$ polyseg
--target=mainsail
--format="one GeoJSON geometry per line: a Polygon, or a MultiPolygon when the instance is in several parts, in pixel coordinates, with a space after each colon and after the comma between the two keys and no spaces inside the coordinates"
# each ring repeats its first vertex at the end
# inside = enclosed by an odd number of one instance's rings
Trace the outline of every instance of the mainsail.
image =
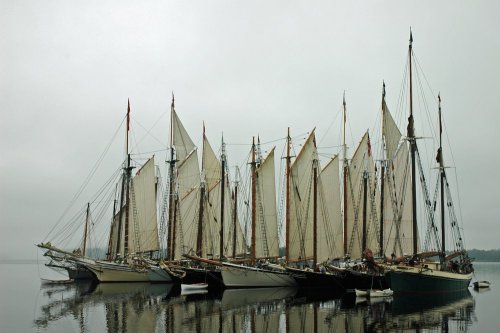
{"type": "Polygon", "coordinates": [[[312,258],[313,254],[313,227],[312,223],[313,215],[313,167],[316,167],[318,160],[315,142],[315,134],[313,130],[308,137],[297,157],[291,166],[290,175],[290,197],[288,198],[290,202],[289,221],[287,226],[289,234],[288,250],[289,260],[304,260],[312,258]]]}
{"type": "Polygon", "coordinates": [[[342,239],[343,229],[340,202],[341,204],[340,194],[339,161],[337,154],[332,158],[322,170],[320,174],[319,185],[319,191],[318,195],[319,199],[318,208],[319,212],[318,217],[318,229],[317,233],[318,237],[318,263],[323,261],[341,256],[342,252],[342,239]]]}
{"type": "Polygon", "coordinates": [[[406,142],[402,140],[402,134],[396,124],[384,100],[382,105],[383,117],[383,122],[382,133],[386,148],[387,164],[386,173],[384,179],[385,184],[384,207],[384,243],[385,255],[393,255],[397,257],[412,253],[412,226],[410,170],[410,158],[408,146],[406,142]]]}
{"type": "Polygon", "coordinates": [[[274,147],[256,170],[256,199],[255,254],[256,258],[263,257],[277,257],[279,254],[279,241],[277,223],[276,200],[275,177],[274,152],[274,147]]]}
{"type": "Polygon", "coordinates": [[[368,132],[366,132],[358,146],[349,165],[347,185],[347,231],[348,251],[351,258],[361,258],[365,248],[376,249],[378,248],[376,221],[376,208],[374,192],[375,178],[375,166],[371,152],[370,142],[368,132]],[[363,217],[366,216],[365,229],[363,232],[363,217]],[[365,237],[365,245],[363,249],[363,237],[365,237]],[[366,182],[367,189],[364,188],[366,182]],[[364,194],[366,190],[366,198],[364,194]]]}

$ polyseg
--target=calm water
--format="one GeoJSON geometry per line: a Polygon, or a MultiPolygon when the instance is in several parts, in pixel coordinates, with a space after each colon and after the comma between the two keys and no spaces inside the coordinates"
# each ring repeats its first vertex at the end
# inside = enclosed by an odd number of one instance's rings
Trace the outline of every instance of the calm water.
{"type": "Polygon", "coordinates": [[[324,294],[316,295],[301,295],[294,289],[227,290],[221,293],[182,295],[179,289],[171,285],[129,284],[80,284],[44,286],[40,284],[40,277],[54,278],[54,274],[35,262],[11,263],[0,263],[0,332],[321,332],[498,332],[500,297],[500,263],[475,263],[477,279],[492,281],[492,289],[478,293],[471,288],[468,292],[446,296],[418,297],[398,297],[374,302],[353,297],[337,299],[324,294]]]}

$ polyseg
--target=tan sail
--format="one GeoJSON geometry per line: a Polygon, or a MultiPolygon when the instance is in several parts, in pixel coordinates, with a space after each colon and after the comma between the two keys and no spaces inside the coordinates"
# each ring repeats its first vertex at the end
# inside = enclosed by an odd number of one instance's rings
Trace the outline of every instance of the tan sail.
{"type": "Polygon", "coordinates": [[[339,161],[338,156],[334,156],[322,170],[320,176],[319,182],[318,205],[318,229],[317,233],[318,237],[318,262],[322,262],[328,259],[339,257],[342,255],[343,248],[342,241],[343,229],[341,213],[341,209],[339,169],[339,161]]]}
{"type": "Polygon", "coordinates": [[[315,134],[313,129],[292,165],[290,172],[290,215],[288,227],[289,229],[289,242],[288,246],[289,260],[303,260],[307,258],[311,258],[313,254],[313,202],[312,198],[313,194],[313,168],[314,164],[317,159],[317,153],[315,143],[315,134]]]}
{"type": "Polygon", "coordinates": [[[367,234],[366,247],[372,249],[378,249],[378,244],[377,237],[376,204],[374,203],[375,165],[372,156],[368,132],[366,132],[358,146],[349,165],[349,169],[347,189],[347,199],[348,203],[347,216],[347,246],[350,257],[354,259],[362,257],[363,220],[364,198],[363,178],[366,173],[367,181],[366,226],[367,234]]]}
{"type": "Polygon", "coordinates": [[[279,241],[277,223],[276,200],[275,177],[274,152],[274,147],[256,170],[256,217],[255,254],[257,258],[269,256],[274,257],[279,256],[279,241]]]}
{"type": "Polygon", "coordinates": [[[156,178],[154,160],[153,156],[137,172],[131,182],[131,189],[130,194],[131,200],[129,208],[129,232],[128,253],[139,253],[159,250],[158,229],[157,225],[156,192],[156,178]]]}

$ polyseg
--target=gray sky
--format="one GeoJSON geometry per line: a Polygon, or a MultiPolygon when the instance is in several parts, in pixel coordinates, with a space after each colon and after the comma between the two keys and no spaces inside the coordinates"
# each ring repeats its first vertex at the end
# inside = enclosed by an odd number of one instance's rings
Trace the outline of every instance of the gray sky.
{"type": "MultiPolygon", "coordinates": [[[[233,164],[241,164],[249,147],[234,145],[248,142],[258,133],[265,142],[284,138],[288,126],[294,135],[302,135],[316,126],[320,146],[340,145],[340,117],[342,94],[346,90],[349,123],[348,143],[351,151],[368,127],[374,141],[380,120],[381,80],[387,83],[387,103],[395,113],[405,68],[410,25],[413,29],[415,54],[432,89],[442,94],[446,130],[453,149],[453,165],[457,173],[466,242],[469,248],[499,248],[498,195],[499,182],[494,175],[500,162],[496,146],[500,139],[499,123],[500,29],[498,1],[481,1],[481,5],[469,1],[230,1],[1,1],[0,7],[0,258],[34,258],[37,254],[33,244],[41,241],[69,203],[125,116],[128,97],[132,104],[133,148],[143,152],[158,151],[158,162],[163,161],[168,138],[171,91],[175,92],[177,112],[196,142],[200,143],[203,120],[215,150],[223,132],[233,164]]],[[[103,167],[109,175],[121,161],[123,154],[123,135],[121,131],[103,167]]],[[[283,141],[276,141],[278,158],[283,148],[283,141]]],[[[430,111],[436,117],[436,103],[430,102],[430,111]]],[[[405,129],[404,116],[400,116],[401,128],[405,129]]],[[[100,185],[96,182],[89,185],[94,190],[100,185]]]]}

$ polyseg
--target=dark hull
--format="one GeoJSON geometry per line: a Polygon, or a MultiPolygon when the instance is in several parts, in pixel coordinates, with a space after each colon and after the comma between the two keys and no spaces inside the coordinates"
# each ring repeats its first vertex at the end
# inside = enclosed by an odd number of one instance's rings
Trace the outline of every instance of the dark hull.
{"type": "Polygon", "coordinates": [[[341,274],[344,276],[343,283],[346,289],[360,289],[364,290],[373,289],[381,289],[383,290],[389,288],[389,284],[388,280],[385,275],[372,274],[370,273],[351,270],[347,270],[341,274]]]}
{"type": "Polygon", "coordinates": [[[220,289],[225,289],[224,284],[222,279],[221,270],[187,267],[182,269],[186,272],[186,275],[181,279],[181,283],[186,284],[204,283],[208,283],[209,288],[220,289]]]}
{"type": "Polygon", "coordinates": [[[333,274],[328,274],[319,272],[307,271],[299,269],[287,267],[287,271],[293,276],[297,283],[300,289],[310,291],[316,291],[320,290],[325,293],[333,295],[341,295],[345,292],[345,288],[343,283],[344,279],[341,275],[333,274]]]}
{"type": "Polygon", "coordinates": [[[90,271],[83,267],[83,266],[78,265],[74,268],[71,268],[67,267],[66,269],[68,273],[68,277],[71,279],[76,280],[88,280],[86,279],[96,280],[96,276],[90,271]]]}
{"type": "Polygon", "coordinates": [[[390,287],[394,292],[401,293],[410,293],[414,292],[419,293],[455,292],[460,291],[467,290],[471,280],[472,276],[471,274],[466,275],[462,274],[450,274],[448,275],[430,272],[429,274],[400,271],[390,271],[386,274],[388,278],[390,287]]]}

